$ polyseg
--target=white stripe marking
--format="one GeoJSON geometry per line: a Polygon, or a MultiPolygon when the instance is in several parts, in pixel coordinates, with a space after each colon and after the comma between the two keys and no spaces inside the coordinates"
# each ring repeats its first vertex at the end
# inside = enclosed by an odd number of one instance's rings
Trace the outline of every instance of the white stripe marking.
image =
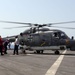
{"type": "MultiPolygon", "coordinates": [[[[55,75],[57,71],[57,70],[59,67],[64,57],[64,55],[60,55],[59,57],[55,62],[46,73],[45,75],[55,75]]],[[[63,53],[63,54],[66,53],[66,49],[63,53]]]]}

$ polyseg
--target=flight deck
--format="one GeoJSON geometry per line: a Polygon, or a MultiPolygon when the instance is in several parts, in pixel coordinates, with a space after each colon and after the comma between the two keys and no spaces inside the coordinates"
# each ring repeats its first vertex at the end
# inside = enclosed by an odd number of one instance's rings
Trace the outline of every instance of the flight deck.
{"type": "Polygon", "coordinates": [[[61,50],[59,55],[55,55],[53,51],[47,50],[42,54],[34,54],[33,51],[25,51],[28,53],[24,54],[22,54],[19,50],[19,55],[13,55],[13,50],[8,50],[8,54],[7,54],[3,56],[0,55],[0,75],[75,75],[75,51],[65,51],[67,50],[63,51],[62,52],[61,50]]]}

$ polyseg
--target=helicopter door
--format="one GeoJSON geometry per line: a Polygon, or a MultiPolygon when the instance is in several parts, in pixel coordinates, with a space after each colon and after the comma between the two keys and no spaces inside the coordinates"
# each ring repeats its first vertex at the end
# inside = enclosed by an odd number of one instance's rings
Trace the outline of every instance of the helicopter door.
{"type": "Polygon", "coordinates": [[[55,46],[59,45],[59,36],[58,32],[54,32],[52,35],[52,45],[56,45],[55,46]]]}
{"type": "Polygon", "coordinates": [[[39,34],[35,34],[30,37],[32,37],[30,41],[30,46],[40,46],[40,38],[39,34]]]}
{"type": "Polygon", "coordinates": [[[42,34],[40,35],[41,39],[41,46],[50,46],[51,44],[51,35],[48,33],[44,34],[42,34]]]}

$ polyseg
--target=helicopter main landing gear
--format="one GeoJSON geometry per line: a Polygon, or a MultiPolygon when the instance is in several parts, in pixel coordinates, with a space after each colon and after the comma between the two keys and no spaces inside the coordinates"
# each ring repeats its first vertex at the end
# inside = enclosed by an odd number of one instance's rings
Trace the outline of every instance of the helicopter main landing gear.
{"type": "Polygon", "coordinates": [[[57,50],[53,53],[58,54],[59,54],[61,53],[57,50]]]}
{"type": "Polygon", "coordinates": [[[39,53],[43,54],[43,50],[37,50],[33,53],[41,54],[39,53]]]}

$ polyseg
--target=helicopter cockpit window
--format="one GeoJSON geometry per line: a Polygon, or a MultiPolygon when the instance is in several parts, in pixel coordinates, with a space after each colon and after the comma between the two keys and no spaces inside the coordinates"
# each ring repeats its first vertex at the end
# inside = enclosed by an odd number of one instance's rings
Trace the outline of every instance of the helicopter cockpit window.
{"type": "Polygon", "coordinates": [[[63,33],[61,33],[61,38],[65,38],[65,34],[63,33]]]}
{"type": "Polygon", "coordinates": [[[53,32],[53,37],[58,38],[59,38],[58,33],[56,31],[54,34],[53,32]]]}

